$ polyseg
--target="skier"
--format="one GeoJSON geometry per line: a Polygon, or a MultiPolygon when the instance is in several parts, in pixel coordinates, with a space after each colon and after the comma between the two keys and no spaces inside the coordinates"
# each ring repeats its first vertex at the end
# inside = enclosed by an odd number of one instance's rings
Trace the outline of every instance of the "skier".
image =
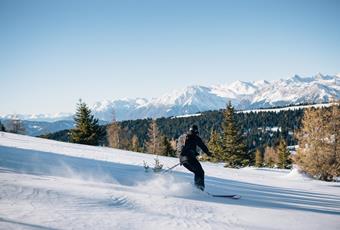
{"type": "Polygon", "coordinates": [[[203,191],[204,191],[205,186],[204,179],[204,172],[202,167],[196,157],[200,154],[197,151],[197,146],[199,146],[207,155],[211,156],[211,154],[207,147],[203,142],[201,138],[197,135],[199,134],[197,125],[193,125],[189,130],[189,131],[185,136],[185,142],[181,149],[179,157],[180,159],[180,164],[182,165],[190,171],[194,173],[195,186],[199,189],[203,191]]]}

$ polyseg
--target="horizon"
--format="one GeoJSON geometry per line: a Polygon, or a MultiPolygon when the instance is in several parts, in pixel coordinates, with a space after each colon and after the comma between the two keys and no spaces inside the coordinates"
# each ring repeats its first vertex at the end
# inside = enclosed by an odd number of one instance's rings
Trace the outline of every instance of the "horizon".
{"type": "Polygon", "coordinates": [[[0,5],[0,27],[4,35],[0,37],[0,76],[1,88],[0,95],[2,99],[0,115],[13,114],[53,114],[74,111],[79,97],[89,105],[99,101],[126,98],[155,98],[174,90],[194,85],[207,86],[232,83],[237,80],[249,82],[260,80],[272,81],[290,78],[296,74],[305,78],[321,73],[331,75],[339,74],[340,32],[337,14],[340,10],[340,1],[328,0],[270,2],[262,0],[250,1],[143,1],[54,1],[35,0],[31,1],[1,0],[0,5]]]}

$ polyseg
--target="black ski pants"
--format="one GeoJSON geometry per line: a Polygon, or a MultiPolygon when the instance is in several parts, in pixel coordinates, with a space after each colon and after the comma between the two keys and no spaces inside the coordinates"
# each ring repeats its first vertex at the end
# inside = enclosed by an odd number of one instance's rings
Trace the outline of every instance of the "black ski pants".
{"type": "Polygon", "coordinates": [[[204,190],[205,186],[204,179],[204,171],[201,165],[197,159],[195,158],[189,158],[188,160],[183,162],[183,166],[189,170],[190,171],[194,173],[194,178],[196,187],[202,190],[204,190]]]}

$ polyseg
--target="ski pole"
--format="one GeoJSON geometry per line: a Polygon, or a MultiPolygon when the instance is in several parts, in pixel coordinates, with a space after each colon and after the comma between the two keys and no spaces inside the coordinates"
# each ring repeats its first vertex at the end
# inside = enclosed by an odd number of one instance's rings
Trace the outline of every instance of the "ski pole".
{"type": "Polygon", "coordinates": [[[179,163],[177,163],[177,164],[173,166],[162,172],[162,174],[164,174],[170,171],[175,168],[179,165],[181,164],[179,163]]]}

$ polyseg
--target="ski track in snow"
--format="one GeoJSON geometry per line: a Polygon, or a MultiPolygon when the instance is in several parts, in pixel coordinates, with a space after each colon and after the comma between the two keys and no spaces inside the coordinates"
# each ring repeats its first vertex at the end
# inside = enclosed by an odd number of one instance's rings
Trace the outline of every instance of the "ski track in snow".
{"type": "MultiPolygon", "coordinates": [[[[153,164],[153,155],[143,154],[105,148],[70,144],[0,132],[0,229],[340,229],[340,184],[317,181],[300,175],[295,171],[251,168],[239,169],[225,169],[222,164],[202,163],[206,173],[206,186],[208,191],[214,194],[239,194],[243,197],[239,200],[221,198],[214,198],[193,188],[192,184],[193,176],[182,167],[178,167],[171,173],[162,175],[151,172],[144,173],[143,160],[153,164]]],[[[177,159],[164,157],[159,157],[160,161],[169,167],[177,163],[177,159]]]]}

